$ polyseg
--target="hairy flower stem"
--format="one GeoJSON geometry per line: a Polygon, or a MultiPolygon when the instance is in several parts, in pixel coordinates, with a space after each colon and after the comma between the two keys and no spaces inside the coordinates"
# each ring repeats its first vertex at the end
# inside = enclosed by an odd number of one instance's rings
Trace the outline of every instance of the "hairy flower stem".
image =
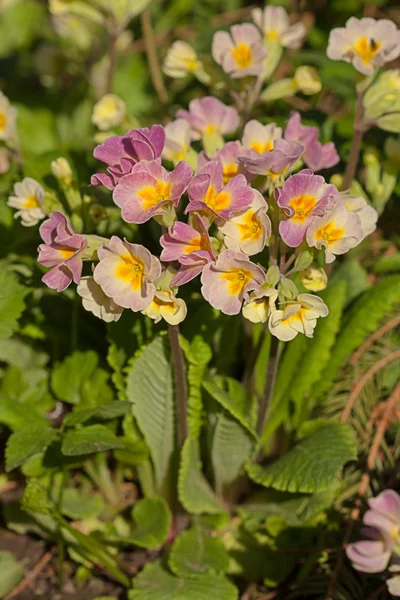
{"type": "Polygon", "coordinates": [[[147,57],[153,86],[161,103],[164,105],[168,104],[168,95],[160,65],[157,52],[157,44],[152,26],[149,10],[147,9],[141,13],[141,22],[147,57]]]}
{"type": "Polygon", "coordinates": [[[176,405],[178,431],[178,440],[179,448],[182,448],[188,434],[187,415],[187,387],[184,357],[179,340],[179,325],[168,325],[168,331],[174,369],[174,371],[177,404],[176,405]]]}
{"type": "Polygon", "coordinates": [[[350,186],[356,174],[364,131],[362,123],[362,102],[363,94],[359,91],[355,108],[354,131],[355,131],[350,152],[350,154],[343,182],[343,190],[347,190],[350,186]]]}
{"type": "Polygon", "coordinates": [[[279,358],[279,339],[272,335],[267,371],[262,398],[260,403],[257,426],[256,430],[259,436],[261,435],[265,424],[268,410],[274,391],[278,368],[279,358]]]}

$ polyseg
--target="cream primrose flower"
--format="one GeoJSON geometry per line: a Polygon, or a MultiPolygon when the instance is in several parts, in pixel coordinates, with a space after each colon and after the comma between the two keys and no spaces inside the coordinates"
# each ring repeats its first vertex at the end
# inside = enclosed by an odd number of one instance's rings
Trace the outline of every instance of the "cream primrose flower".
{"type": "Polygon", "coordinates": [[[253,189],[253,199],[252,203],[248,209],[233,215],[219,227],[219,231],[224,235],[224,242],[227,248],[238,252],[242,252],[249,256],[260,253],[266,245],[267,241],[271,234],[271,222],[267,215],[268,205],[261,193],[257,190],[253,189]]]}
{"type": "Polygon", "coordinates": [[[326,263],[330,263],[334,261],[337,255],[343,254],[360,243],[363,239],[363,235],[361,221],[357,214],[346,209],[345,205],[340,202],[333,209],[323,216],[315,216],[306,233],[306,239],[309,246],[325,250],[325,257],[326,263]]]}
{"type": "Polygon", "coordinates": [[[176,273],[170,266],[161,273],[159,278],[155,281],[156,291],[151,303],[142,313],[151,318],[157,324],[162,318],[168,323],[172,325],[176,325],[180,323],[186,318],[187,312],[187,307],[184,300],[176,297],[177,287],[170,285],[176,273]]]}
{"type": "Polygon", "coordinates": [[[295,301],[288,302],[285,306],[283,310],[277,310],[272,313],[269,319],[269,329],[272,335],[276,336],[280,341],[289,341],[295,338],[299,332],[311,338],[317,323],[317,318],[327,316],[329,312],[328,308],[324,302],[318,297],[310,294],[299,294],[295,301]]]}
{"type": "Polygon", "coordinates": [[[0,140],[6,141],[10,141],[15,137],[16,131],[16,120],[17,112],[15,108],[11,105],[7,97],[0,91],[0,140]]]}
{"type": "Polygon", "coordinates": [[[364,239],[376,230],[378,215],[377,211],[370,205],[368,203],[364,197],[359,195],[353,195],[348,192],[341,192],[339,195],[340,201],[343,202],[347,210],[356,214],[360,218],[362,233],[362,239],[364,239]]]}
{"type": "Polygon", "coordinates": [[[244,317],[253,323],[266,323],[271,314],[276,311],[276,302],[278,298],[278,291],[274,288],[269,287],[265,288],[262,287],[260,291],[249,292],[249,300],[245,302],[242,309],[242,313],[244,317]]]}
{"type": "Polygon", "coordinates": [[[172,162],[176,165],[182,160],[186,159],[187,154],[194,152],[191,148],[191,127],[188,121],[179,117],[177,120],[172,121],[165,126],[166,142],[162,154],[163,158],[172,162]]]}
{"type": "Polygon", "coordinates": [[[164,73],[169,77],[178,79],[183,78],[192,73],[194,73],[200,64],[198,57],[193,47],[186,42],[178,40],[174,42],[168,51],[164,62],[163,69],[164,73]]]}
{"type": "Polygon", "coordinates": [[[359,19],[351,17],[344,28],[335,28],[330,33],[327,55],[331,60],[341,60],[352,63],[357,70],[366,75],[371,75],[375,69],[380,67],[384,64],[397,58],[400,54],[400,33],[394,22],[386,19],[376,20],[372,18],[365,18],[359,19]]]}
{"type": "Polygon", "coordinates": [[[21,217],[21,224],[27,227],[30,227],[35,225],[46,216],[43,205],[44,193],[45,193],[43,187],[35,180],[29,177],[27,177],[14,185],[14,196],[9,196],[7,203],[8,206],[18,209],[13,218],[21,217]]]}
{"type": "Polygon", "coordinates": [[[283,47],[294,49],[298,49],[301,45],[306,33],[306,29],[304,23],[300,22],[290,26],[288,14],[283,7],[275,6],[266,6],[263,10],[259,8],[253,9],[251,14],[254,22],[264,35],[265,40],[267,47],[272,44],[278,44],[283,47]]]}
{"type": "Polygon", "coordinates": [[[302,66],[297,68],[294,75],[294,80],[298,88],[303,94],[308,95],[312,95],[316,94],[320,92],[322,88],[322,83],[320,79],[317,71],[314,67],[306,66],[302,66]]]}
{"type": "Polygon", "coordinates": [[[93,111],[91,120],[100,130],[105,131],[109,130],[112,128],[121,124],[126,115],[126,106],[124,101],[118,96],[114,94],[105,94],[95,105],[93,111]]]}
{"type": "Polygon", "coordinates": [[[277,127],[275,123],[272,123],[265,125],[255,120],[250,120],[245,126],[243,131],[242,144],[245,148],[248,148],[254,151],[258,154],[262,154],[270,151],[274,149],[275,141],[282,138],[282,128],[277,127]]]}
{"type": "Polygon", "coordinates": [[[56,179],[65,184],[70,186],[73,176],[72,170],[68,162],[65,158],[61,157],[51,162],[51,169],[52,173],[56,179]]]}
{"type": "Polygon", "coordinates": [[[299,273],[299,275],[303,286],[308,290],[314,292],[318,292],[326,289],[328,280],[327,275],[323,268],[317,268],[311,267],[299,273]]]}
{"type": "Polygon", "coordinates": [[[92,276],[85,277],[82,277],[77,287],[77,293],[82,299],[82,304],[85,310],[91,313],[102,320],[108,323],[118,321],[120,318],[124,309],[116,304],[113,299],[109,298],[103,291],[101,287],[96,282],[92,276]]]}

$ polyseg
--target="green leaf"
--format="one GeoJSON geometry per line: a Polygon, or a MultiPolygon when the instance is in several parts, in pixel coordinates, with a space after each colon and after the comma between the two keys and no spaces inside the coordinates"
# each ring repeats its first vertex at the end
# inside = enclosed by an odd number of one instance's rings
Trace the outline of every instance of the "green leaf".
{"type": "Polygon", "coordinates": [[[62,424],[69,427],[84,423],[90,420],[98,420],[103,421],[112,420],[127,414],[131,409],[131,404],[128,402],[120,401],[116,401],[99,408],[94,409],[82,410],[83,411],[78,410],[67,415],[62,424]]]}
{"type": "Polygon", "coordinates": [[[154,549],[162,546],[167,538],[171,524],[172,516],[165,500],[159,497],[141,499],[135,505],[132,512],[132,516],[136,524],[130,536],[132,542],[137,545],[145,548],[154,549]]]}
{"type": "Polygon", "coordinates": [[[333,347],[340,324],[346,296],[346,283],[341,281],[329,288],[325,294],[321,295],[329,309],[329,314],[325,319],[320,319],[316,328],[313,339],[306,339],[304,347],[302,360],[297,366],[294,385],[291,386],[291,398],[295,405],[295,413],[294,420],[298,426],[299,421],[306,419],[308,415],[307,400],[314,385],[319,379],[323,370],[329,362],[332,347],[333,347]]]}
{"type": "Polygon", "coordinates": [[[24,570],[11,552],[2,551],[0,554],[0,598],[5,598],[17,585],[24,575],[24,570]]]}
{"type": "Polygon", "coordinates": [[[231,483],[238,477],[243,467],[249,458],[254,447],[254,439],[243,426],[234,419],[225,411],[218,415],[213,437],[211,456],[216,483],[216,488],[220,493],[224,485],[231,483]]]}
{"type": "Polygon", "coordinates": [[[363,342],[369,334],[375,332],[380,323],[396,304],[400,304],[400,275],[391,275],[380,281],[369,291],[356,301],[345,318],[331,355],[330,361],[324,370],[320,379],[313,389],[313,399],[321,395],[331,387],[332,382],[337,374],[340,367],[363,342]]]}
{"type": "Polygon", "coordinates": [[[184,578],[173,576],[158,563],[152,563],[147,565],[133,581],[134,589],[128,592],[128,596],[129,600],[210,600],[210,598],[216,598],[219,600],[238,600],[238,590],[229,580],[222,576],[210,575],[196,577],[184,578]]]}
{"type": "Polygon", "coordinates": [[[344,464],[357,458],[357,450],[351,430],[345,424],[330,423],[310,436],[304,439],[297,444],[285,455],[270,465],[262,466],[255,464],[248,465],[247,469],[249,475],[256,483],[282,491],[311,493],[328,489],[337,477],[344,464]]]}
{"type": "Polygon", "coordinates": [[[194,514],[200,514],[204,513],[215,514],[225,511],[219,503],[210,485],[203,474],[198,440],[188,437],[186,440],[182,449],[178,485],[178,492],[181,503],[188,512],[194,514]]]}
{"type": "Polygon", "coordinates": [[[202,384],[206,367],[212,357],[212,352],[210,347],[200,335],[196,335],[190,345],[185,339],[181,338],[181,342],[182,348],[189,363],[188,372],[188,382],[189,386],[188,401],[188,421],[189,435],[193,438],[199,438],[203,420],[202,384]]]}
{"type": "Polygon", "coordinates": [[[379,274],[382,273],[400,271],[400,252],[397,252],[389,256],[383,256],[378,259],[374,266],[374,272],[379,274]]]}
{"type": "Polygon", "coordinates": [[[49,423],[34,411],[31,410],[27,411],[25,404],[20,404],[9,398],[0,396],[0,422],[6,425],[12,430],[20,429],[26,427],[32,428],[32,426],[36,426],[41,427],[45,426],[49,423]]]}
{"type": "Polygon", "coordinates": [[[174,398],[171,368],[166,348],[166,338],[158,337],[149,344],[135,361],[128,373],[127,388],[127,398],[133,405],[133,413],[140,429],[143,434],[150,451],[154,466],[157,490],[160,493],[168,487],[175,442],[174,421],[174,398]]]}
{"type": "Polygon", "coordinates": [[[211,378],[211,376],[207,375],[203,383],[203,385],[207,392],[225,409],[255,438],[258,438],[247,418],[245,411],[245,406],[242,406],[215,382],[221,380],[215,377],[211,378]]]}
{"type": "Polygon", "coordinates": [[[97,355],[94,351],[82,352],[76,351],[53,369],[51,382],[53,390],[57,397],[72,404],[78,404],[82,399],[82,388],[85,382],[93,375],[98,363],[98,359],[97,355]]]}
{"type": "Polygon", "coordinates": [[[340,266],[333,274],[329,281],[329,286],[335,285],[341,281],[347,283],[346,292],[346,305],[349,304],[359,296],[370,288],[371,284],[368,279],[368,272],[362,267],[358,261],[354,260],[349,260],[340,265],[340,266]]]}
{"type": "Polygon", "coordinates": [[[0,273],[0,339],[8,338],[17,327],[17,321],[25,308],[24,297],[29,293],[29,289],[21,285],[18,281],[17,277],[12,273],[7,271],[3,268],[0,273]]]}
{"type": "Polygon", "coordinates": [[[182,577],[197,575],[216,574],[223,574],[227,572],[230,558],[220,538],[213,538],[208,535],[200,525],[194,529],[181,533],[175,541],[171,551],[168,564],[171,569],[177,576],[182,577]]]}
{"type": "Polygon", "coordinates": [[[102,425],[92,425],[67,432],[62,442],[62,453],[66,456],[75,456],[95,453],[117,448],[123,448],[123,444],[118,439],[110,429],[102,425]]]}
{"type": "MultiPolygon", "coordinates": [[[[91,495],[86,495],[81,491],[76,488],[68,488],[63,490],[62,500],[61,513],[70,518],[76,520],[81,520],[95,518],[99,516],[104,509],[104,500],[99,496],[93,494],[91,495]]],[[[58,500],[59,487],[56,487],[52,496],[54,502],[58,500]]]]}
{"type": "Polygon", "coordinates": [[[44,451],[54,440],[57,435],[57,431],[49,426],[29,426],[18,430],[9,437],[6,448],[6,468],[7,472],[11,471],[22,464],[32,456],[44,451]]]}
{"type": "Polygon", "coordinates": [[[55,508],[49,500],[45,491],[41,486],[38,480],[33,478],[30,478],[27,483],[21,505],[22,509],[33,513],[37,513],[41,515],[51,515],[55,508]]]}
{"type": "Polygon", "coordinates": [[[32,0],[25,0],[8,7],[7,10],[2,8],[0,24],[0,57],[5,57],[17,50],[28,48],[38,34],[42,36],[46,26],[46,11],[45,7],[32,0]]]}
{"type": "MultiPolygon", "coordinates": [[[[54,114],[48,109],[43,107],[35,108],[31,108],[22,104],[17,104],[18,116],[18,130],[20,138],[20,145],[23,156],[28,158],[34,165],[34,157],[40,161],[40,156],[38,156],[57,149],[58,141],[56,133],[55,120],[54,114]],[[37,136],[37,130],[40,130],[40,136],[37,136]]],[[[32,172],[28,173],[31,177],[32,172]]]]}

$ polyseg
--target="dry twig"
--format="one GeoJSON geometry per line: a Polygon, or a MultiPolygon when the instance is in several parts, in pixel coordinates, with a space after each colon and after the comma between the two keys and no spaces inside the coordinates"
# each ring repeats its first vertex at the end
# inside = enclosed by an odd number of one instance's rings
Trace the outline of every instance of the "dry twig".
{"type": "Polygon", "coordinates": [[[16,597],[27,587],[31,586],[36,579],[44,568],[45,568],[52,558],[54,553],[54,549],[52,549],[44,554],[37,564],[34,567],[31,571],[29,571],[22,581],[6,596],[4,600],[11,600],[16,597]]]}

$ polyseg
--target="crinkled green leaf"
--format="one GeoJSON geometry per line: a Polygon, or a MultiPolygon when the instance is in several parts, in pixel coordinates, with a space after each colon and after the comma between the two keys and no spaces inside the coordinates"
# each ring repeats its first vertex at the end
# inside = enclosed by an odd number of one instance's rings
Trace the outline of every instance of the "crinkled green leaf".
{"type": "Polygon", "coordinates": [[[213,437],[211,455],[217,490],[222,490],[223,486],[232,482],[237,478],[250,456],[254,447],[254,437],[237,421],[225,410],[218,415],[213,437]]]}
{"type": "Polygon", "coordinates": [[[168,535],[172,519],[171,513],[165,500],[159,497],[141,499],[135,505],[132,512],[132,517],[136,524],[133,529],[130,535],[131,540],[137,545],[143,547],[151,549],[157,548],[163,545],[168,535]]]}
{"type": "Polygon", "coordinates": [[[93,419],[103,421],[112,420],[122,416],[131,410],[131,404],[128,402],[120,401],[118,402],[113,402],[102,407],[98,408],[72,412],[66,416],[63,422],[64,426],[68,426],[70,427],[79,424],[81,424],[93,419]]]}
{"type": "Polygon", "coordinates": [[[180,577],[189,577],[195,575],[218,574],[223,574],[227,572],[229,565],[229,555],[221,539],[207,535],[204,529],[200,525],[191,530],[182,532],[175,541],[170,553],[169,562],[169,566],[174,573],[180,577]]]}
{"type": "Polygon", "coordinates": [[[188,437],[185,442],[181,454],[181,461],[179,473],[178,490],[179,498],[182,504],[189,513],[197,514],[208,513],[213,514],[225,511],[218,501],[213,490],[202,472],[202,464],[200,458],[199,441],[188,437]]]}
{"type": "Polygon", "coordinates": [[[209,600],[213,598],[220,600],[238,600],[238,590],[229,580],[222,576],[210,575],[186,578],[173,576],[158,563],[152,563],[147,565],[133,581],[134,589],[128,592],[128,596],[129,600],[209,600]]]}
{"type": "Polygon", "coordinates": [[[128,373],[127,388],[127,396],[133,407],[133,414],[149,448],[155,471],[157,489],[159,493],[168,486],[175,443],[174,402],[174,394],[171,368],[166,347],[166,338],[158,337],[148,345],[134,362],[128,373]]]}
{"type": "Polygon", "coordinates": [[[91,425],[86,427],[70,430],[66,433],[62,442],[62,453],[66,456],[76,456],[95,453],[117,448],[122,448],[123,444],[118,439],[112,431],[105,426],[101,425],[91,425]]]}
{"type": "Polygon", "coordinates": [[[48,425],[31,425],[18,430],[11,435],[8,440],[5,453],[6,459],[6,468],[7,472],[11,471],[22,464],[32,456],[44,451],[52,442],[57,437],[57,431],[48,425]]]}
{"type": "Polygon", "coordinates": [[[16,276],[12,273],[2,269],[0,272],[0,340],[9,337],[17,327],[17,321],[21,315],[25,307],[24,299],[30,289],[20,284],[16,276]]]}
{"type": "Polygon", "coordinates": [[[93,375],[98,363],[98,359],[97,354],[93,351],[82,352],[76,351],[53,369],[51,382],[53,390],[57,397],[72,404],[78,404],[82,399],[82,388],[85,382],[93,375]]]}
{"type": "Polygon", "coordinates": [[[271,487],[282,491],[311,493],[328,489],[338,476],[344,464],[357,458],[357,448],[351,431],[347,425],[338,423],[329,423],[310,436],[302,440],[298,443],[282,457],[271,464],[264,466],[256,464],[250,464],[247,468],[249,476],[256,482],[266,487],[271,487]]]}

